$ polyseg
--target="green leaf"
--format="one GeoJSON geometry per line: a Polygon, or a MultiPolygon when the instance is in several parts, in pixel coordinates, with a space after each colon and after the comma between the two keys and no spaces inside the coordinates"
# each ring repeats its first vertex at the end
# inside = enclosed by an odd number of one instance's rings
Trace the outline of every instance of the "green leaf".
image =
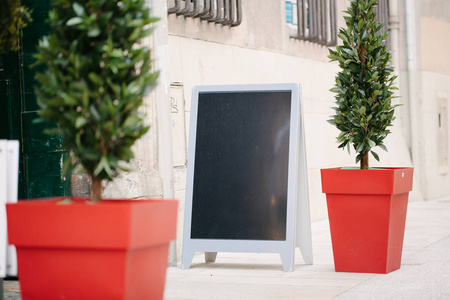
{"type": "Polygon", "coordinates": [[[342,132],[338,135],[337,140],[339,143],[340,143],[345,141],[346,139],[346,133],[344,132],[342,132]]]}
{"type": "Polygon", "coordinates": [[[96,74],[97,73],[92,72],[88,74],[88,79],[89,77],[90,81],[96,85],[101,86],[104,84],[103,78],[96,74]]]}
{"type": "Polygon", "coordinates": [[[67,27],[68,26],[73,26],[78,25],[82,23],[83,23],[83,19],[79,17],[74,17],[70,19],[66,22],[67,27]]]}
{"type": "Polygon", "coordinates": [[[336,121],[334,119],[330,119],[326,121],[328,122],[328,123],[332,125],[336,125],[336,121]]]}
{"type": "Polygon", "coordinates": [[[357,145],[355,151],[357,152],[361,152],[364,148],[364,144],[362,143],[361,143],[357,145]]]}
{"type": "Polygon", "coordinates": [[[344,48],[343,47],[342,51],[351,56],[356,56],[353,50],[352,49],[344,48]]]}
{"type": "Polygon", "coordinates": [[[110,165],[108,161],[107,156],[102,156],[102,157],[99,163],[94,171],[94,176],[99,176],[102,171],[106,172],[107,175],[112,178],[113,176],[112,169],[111,171],[110,165]]]}
{"type": "Polygon", "coordinates": [[[82,128],[84,126],[88,123],[88,121],[85,117],[81,116],[79,116],[76,120],[75,124],[75,128],[78,129],[82,128]]]}
{"type": "Polygon", "coordinates": [[[88,36],[91,37],[96,37],[100,35],[101,31],[99,27],[98,26],[94,26],[90,28],[88,32],[88,36]]]}
{"type": "Polygon", "coordinates": [[[78,16],[80,17],[85,13],[84,8],[84,7],[77,2],[74,2],[72,6],[74,10],[77,15],[78,16]]]}
{"type": "Polygon", "coordinates": [[[97,110],[97,109],[94,104],[93,106],[92,104],[89,106],[89,110],[91,115],[95,122],[101,122],[101,116],[97,110]]]}
{"type": "Polygon", "coordinates": [[[385,145],[383,144],[379,144],[378,146],[383,150],[387,152],[388,151],[385,145]]]}
{"type": "Polygon", "coordinates": [[[63,166],[61,172],[61,176],[64,177],[68,176],[73,170],[75,166],[72,161],[72,158],[69,156],[67,156],[64,160],[63,166]]]}
{"type": "Polygon", "coordinates": [[[142,30],[140,27],[136,27],[132,32],[128,39],[129,41],[133,41],[138,39],[140,37],[142,30]]]}
{"type": "Polygon", "coordinates": [[[348,39],[345,33],[344,32],[340,32],[338,35],[338,36],[343,42],[348,43],[349,43],[348,39]]]}
{"type": "Polygon", "coordinates": [[[364,107],[363,105],[359,110],[360,115],[365,115],[366,109],[365,105],[364,107]]]}
{"type": "Polygon", "coordinates": [[[342,93],[343,92],[341,88],[337,87],[334,87],[330,89],[331,92],[338,93],[342,93]]]}
{"type": "Polygon", "coordinates": [[[145,24],[144,23],[143,19],[135,19],[128,22],[127,27],[141,27],[145,24]]]}
{"type": "Polygon", "coordinates": [[[358,29],[361,30],[365,23],[364,19],[360,19],[362,20],[359,20],[358,25],[358,29]]]}
{"type": "Polygon", "coordinates": [[[380,161],[378,154],[373,151],[370,151],[374,158],[378,161],[380,161]]]}
{"type": "Polygon", "coordinates": [[[358,164],[359,160],[360,162],[363,156],[363,154],[361,153],[359,153],[356,158],[355,161],[356,164],[357,162],[358,164]]]}

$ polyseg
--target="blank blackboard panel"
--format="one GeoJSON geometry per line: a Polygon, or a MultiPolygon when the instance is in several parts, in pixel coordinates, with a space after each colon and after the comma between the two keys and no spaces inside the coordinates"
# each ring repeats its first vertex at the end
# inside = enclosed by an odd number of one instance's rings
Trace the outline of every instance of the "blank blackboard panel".
{"type": "Polygon", "coordinates": [[[288,180],[289,145],[291,106],[291,91],[279,91],[249,92],[201,92],[198,97],[198,111],[192,207],[191,239],[258,240],[286,240],[286,216],[288,180]]]}

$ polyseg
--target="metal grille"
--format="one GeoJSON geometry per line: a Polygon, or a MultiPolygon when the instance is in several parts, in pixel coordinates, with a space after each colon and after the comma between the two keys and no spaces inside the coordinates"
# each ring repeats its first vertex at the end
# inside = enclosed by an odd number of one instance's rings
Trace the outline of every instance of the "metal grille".
{"type": "Polygon", "coordinates": [[[306,40],[323,45],[330,46],[336,45],[337,38],[336,21],[336,0],[297,0],[297,11],[292,13],[297,13],[297,34],[290,37],[302,40],[306,40]]]}
{"type": "MultiPolygon", "coordinates": [[[[382,34],[389,30],[388,23],[389,25],[389,1],[387,0],[379,0],[377,6],[375,6],[374,11],[376,12],[378,19],[380,23],[384,24],[386,25],[382,27],[380,31],[382,34]]],[[[390,37],[389,34],[387,38],[383,43],[383,45],[387,47],[390,47],[390,37]]]]}
{"type": "Polygon", "coordinates": [[[169,8],[167,13],[172,14],[181,15],[185,17],[199,18],[200,20],[212,23],[220,24],[224,26],[229,26],[234,27],[240,25],[242,20],[242,5],[241,0],[174,0],[174,6],[169,8]]]}

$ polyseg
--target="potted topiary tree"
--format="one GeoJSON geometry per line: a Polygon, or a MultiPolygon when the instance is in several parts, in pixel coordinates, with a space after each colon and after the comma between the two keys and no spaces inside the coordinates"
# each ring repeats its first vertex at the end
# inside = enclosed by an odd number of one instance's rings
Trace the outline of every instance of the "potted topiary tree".
{"type": "Polygon", "coordinates": [[[369,153],[379,161],[378,155],[371,149],[377,146],[386,151],[384,140],[389,133],[388,127],[393,124],[395,107],[392,103],[395,88],[391,54],[383,43],[389,33],[380,33],[380,29],[385,25],[379,23],[374,7],[378,4],[378,0],[351,0],[345,18],[346,28],[341,28],[338,35],[342,42],[335,50],[330,50],[329,59],[338,62],[341,70],[336,77],[336,85],[331,90],[335,95],[336,101],[335,114],[329,122],[340,130],[337,140],[340,148],[348,148],[352,145],[357,154],[355,162],[360,163],[360,168],[334,168],[321,170],[323,192],[327,194],[327,202],[336,271],[353,272],[388,273],[400,267],[408,197],[408,193],[412,190],[413,168],[369,168],[369,153]]]}
{"type": "Polygon", "coordinates": [[[21,202],[7,207],[10,243],[16,245],[18,257],[18,270],[23,298],[48,299],[162,299],[168,258],[169,241],[176,237],[177,202],[169,200],[136,200],[132,201],[108,200],[101,201],[102,180],[112,180],[120,170],[127,170],[126,163],[133,159],[132,145],[148,131],[139,109],[143,103],[143,97],[156,83],[158,73],[151,70],[150,50],[141,44],[142,39],[150,35],[156,19],[150,16],[150,10],[145,0],[124,0],[120,1],[100,0],[91,1],[73,0],[53,0],[48,19],[50,34],[39,42],[36,65],[44,65],[46,70],[36,75],[40,85],[35,89],[40,107],[39,115],[42,120],[57,123],[57,128],[50,133],[63,135],[63,148],[72,155],[64,163],[63,176],[68,175],[79,164],[91,177],[91,199],[63,198],[21,202]]]}

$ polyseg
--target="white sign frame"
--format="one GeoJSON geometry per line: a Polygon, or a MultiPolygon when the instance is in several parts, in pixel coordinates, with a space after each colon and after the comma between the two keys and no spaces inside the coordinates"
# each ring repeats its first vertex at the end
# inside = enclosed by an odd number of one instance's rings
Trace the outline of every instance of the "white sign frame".
{"type": "Polygon", "coordinates": [[[7,230],[7,226],[6,203],[13,203],[17,202],[18,192],[19,141],[13,140],[0,140],[0,278],[3,278],[7,276],[17,276],[17,264],[15,247],[12,245],[8,245],[7,230]]]}
{"type": "Polygon", "coordinates": [[[0,140],[0,278],[6,277],[6,270],[7,236],[7,223],[6,214],[7,192],[7,140],[0,140]]]}
{"type": "Polygon", "coordinates": [[[312,264],[311,226],[309,204],[304,133],[303,118],[301,104],[301,86],[297,83],[283,83],[277,84],[231,85],[196,86],[192,89],[192,96],[189,139],[185,210],[182,257],[182,268],[188,269],[196,252],[205,252],[205,261],[214,262],[216,258],[217,252],[245,252],[268,253],[279,253],[284,271],[294,271],[295,246],[299,247],[306,264],[312,264]],[[194,172],[198,110],[198,102],[199,94],[203,92],[265,92],[279,92],[291,91],[290,133],[289,146],[289,160],[287,202],[286,240],[245,240],[191,239],[192,206],[193,194],[194,172]]]}

